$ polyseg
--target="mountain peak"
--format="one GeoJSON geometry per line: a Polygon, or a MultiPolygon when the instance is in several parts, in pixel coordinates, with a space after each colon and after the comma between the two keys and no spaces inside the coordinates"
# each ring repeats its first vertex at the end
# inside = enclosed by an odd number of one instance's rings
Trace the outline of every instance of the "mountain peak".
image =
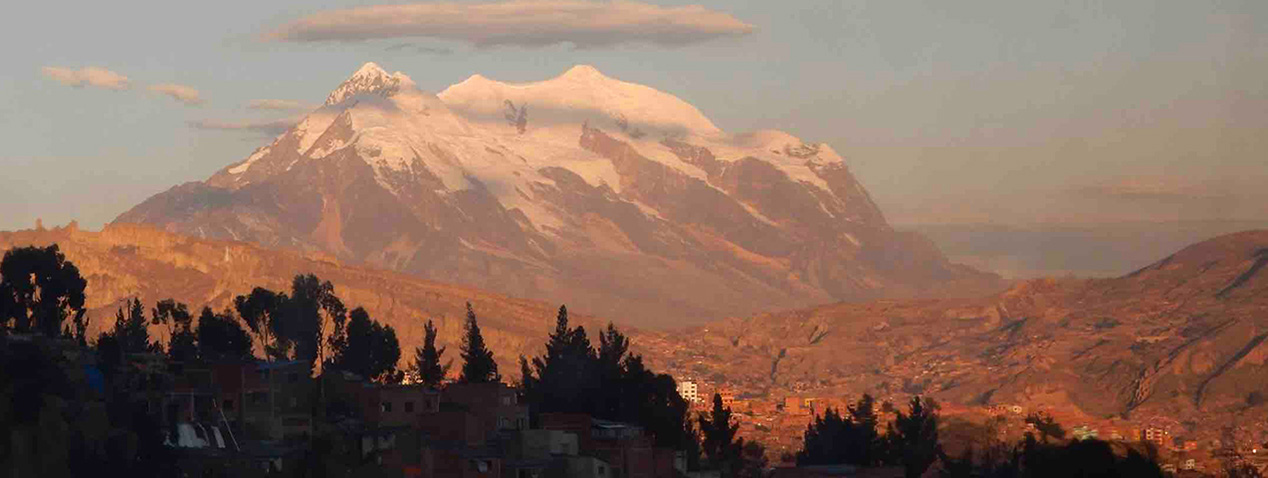
{"type": "Polygon", "coordinates": [[[339,103],[354,95],[361,94],[373,94],[385,97],[390,96],[398,91],[403,83],[412,83],[409,77],[399,72],[390,74],[374,62],[368,62],[363,65],[328,96],[325,104],[329,106],[339,103]]]}
{"type": "Polygon", "coordinates": [[[380,67],[376,62],[367,62],[360,67],[352,76],[353,78],[360,77],[373,77],[378,76],[385,77],[390,76],[388,72],[380,67]]]}
{"type": "Polygon", "coordinates": [[[604,80],[609,78],[593,66],[584,64],[579,64],[574,66],[562,74],[559,78],[577,80],[604,80]]]}

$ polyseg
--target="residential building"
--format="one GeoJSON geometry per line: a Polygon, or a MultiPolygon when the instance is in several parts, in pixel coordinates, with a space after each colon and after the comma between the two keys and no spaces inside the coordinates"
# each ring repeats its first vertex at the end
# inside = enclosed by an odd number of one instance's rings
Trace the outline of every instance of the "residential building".
{"type": "Polygon", "coordinates": [[[585,414],[543,413],[540,417],[542,429],[570,432],[577,435],[581,455],[595,457],[610,465],[612,475],[624,478],[669,478],[682,473],[677,453],[672,450],[656,448],[651,437],[646,434],[643,428],[636,425],[597,419],[585,414]]]}
{"type": "Polygon", "coordinates": [[[1161,448],[1165,446],[1166,438],[1168,434],[1166,430],[1162,428],[1154,426],[1145,427],[1141,432],[1141,439],[1152,443],[1161,448]]]}
{"type": "Polygon", "coordinates": [[[517,390],[504,383],[451,384],[445,389],[442,397],[443,401],[468,410],[481,420],[483,429],[489,437],[497,433],[528,429],[528,410],[526,405],[519,403],[517,390]]]}
{"type": "Polygon", "coordinates": [[[677,390],[680,396],[689,403],[698,403],[702,400],[699,395],[699,387],[697,382],[690,380],[679,381],[677,385],[677,390]]]}

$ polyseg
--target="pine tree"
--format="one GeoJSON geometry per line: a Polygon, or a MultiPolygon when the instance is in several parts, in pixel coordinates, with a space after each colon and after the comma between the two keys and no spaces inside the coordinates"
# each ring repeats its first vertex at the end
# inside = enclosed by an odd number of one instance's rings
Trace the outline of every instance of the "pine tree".
{"type": "Polygon", "coordinates": [[[698,419],[704,437],[703,444],[703,449],[711,464],[719,469],[723,477],[730,478],[737,476],[742,465],[742,452],[743,442],[735,440],[739,425],[733,422],[731,409],[724,406],[720,394],[715,394],[713,400],[713,410],[708,416],[702,414],[698,419]]]}
{"type": "Polygon", "coordinates": [[[537,403],[542,412],[594,413],[596,399],[591,391],[597,384],[594,375],[595,354],[584,327],[570,328],[567,307],[562,305],[558,310],[556,328],[549,338],[545,355],[532,360],[536,378],[527,394],[531,403],[537,403]]]}
{"type": "Polygon", "coordinates": [[[487,349],[480,331],[476,316],[469,301],[467,307],[466,333],[461,348],[461,356],[464,361],[459,380],[460,383],[482,383],[497,382],[501,379],[492,351],[487,349]]]}
{"type": "Polygon", "coordinates": [[[437,348],[435,344],[437,330],[432,321],[428,320],[425,326],[425,337],[423,347],[415,349],[414,367],[418,374],[421,382],[428,387],[437,388],[441,385],[450,367],[450,362],[442,365],[440,361],[445,351],[445,347],[437,348]]]}
{"type": "Polygon", "coordinates": [[[930,399],[926,399],[916,396],[911,399],[908,413],[899,412],[894,422],[889,425],[887,434],[892,442],[894,457],[903,464],[906,478],[918,478],[937,460],[940,450],[938,438],[936,404],[930,399]]]}
{"type": "Polygon", "coordinates": [[[153,353],[162,352],[162,345],[157,342],[150,342],[148,332],[148,321],[145,316],[144,309],[139,299],[134,298],[130,301],[125,301],[126,315],[123,307],[118,309],[113,330],[108,333],[118,342],[121,353],[125,356],[130,354],[153,353]]]}
{"type": "Polygon", "coordinates": [[[892,455],[888,450],[884,438],[877,431],[877,418],[873,410],[875,402],[871,396],[865,394],[856,404],[848,407],[844,414],[830,408],[808,426],[804,436],[803,449],[796,455],[798,465],[849,464],[863,466],[872,466],[884,463],[892,455]]]}

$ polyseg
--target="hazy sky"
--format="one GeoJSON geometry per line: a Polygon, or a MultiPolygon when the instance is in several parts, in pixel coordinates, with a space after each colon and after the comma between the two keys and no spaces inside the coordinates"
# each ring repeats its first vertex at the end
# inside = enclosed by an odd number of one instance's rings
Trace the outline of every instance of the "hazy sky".
{"type": "Polygon", "coordinates": [[[95,228],[147,197],[182,182],[198,180],[247,155],[306,105],[315,104],[366,60],[410,75],[422,88],[436,92],[475,73],[510,82],[550,78],[578,63],[592,64],[610,76],[668,91],[696,105],[720,127],[734,132],[774,126],[811,141],[826,141],[841,153],[893,222],[1073,222],[1268,217],[1268,2],[1257,0],[1216,2],[1164,1],[1063,2],[971,1],[711,1],[697,7],[672,1],[599,3],[565,0],[505,3],[454,2],[360,9],[382,2],[317,1],[121,2],[50,1],[9,4],[0,31],[5,56],[0,71],[0,229],[29,228],[38,216],[51,226],[74,219],[95,228]]]}

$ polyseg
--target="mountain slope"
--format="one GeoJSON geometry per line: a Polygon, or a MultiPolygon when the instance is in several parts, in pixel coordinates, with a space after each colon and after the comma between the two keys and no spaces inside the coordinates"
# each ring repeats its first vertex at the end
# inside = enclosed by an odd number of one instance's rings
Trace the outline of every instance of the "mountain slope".
{"type": "Polygon", "coordinates": [[[641,338],[654,366],[682,375],[716,378],[742,390],[779,396],[787,392],[823,397],[869,392],[888,398],[922,393],[952,404],[1021,404],[1028,410],[1051,408],[1070,426],[1111,418],[1145,423],[1176,423],[1173,434],[1186,431],[1216,439],[1218,430],[1264,410],[1251,396],[1268,392],[1268,229],[1227,235],[1192,245],[1146,268],[1120,278],[1081,280],[1040,279],[1024,282],[1003,293],[979,299],[894,301],[842,304],[711,323],[705,327],[641,338]]]}
{"type": "Polygon", "coordinates": [[[503,83],[475,76],[436,95],[420,91],[406,74],[388,73],[370,62],[331,93],[325,104],[271,143],[202,182],[183,184],[149,199],[116,218],[117,223],[143,223],[198,237],[245,240],[267,246],[326,252],[343,259],[525,297],[568,303],[581,310],[651,325],[698,323],[710,319],[847,299],[984,292],[1001,288],[999,277],[949,263],[930,242],[915,234],[894,231],[841,158],[825,144],[807,144],[789,134],[771,130],[733,136],[720,130],[697,109],[672,95],[607,77],[592,67],[578,66],[551,80],[522,84],[503,83]]]}
{"type": "MultiPolygon", "coordinates": [[[[519,355],[537,355],[555,324],[557,305],[516,298],[460,286],[424,280],[409,275],[342,264],[337,260],[324,254],[273,250],[242,242],[200,239],[158,230],[147,225],[111,224],[99,232],[81,230],[73,225],[59,228],[0,232],[0,251],[31,245],[43,246],[55,243],[87,280],[86,299],[91,337],[112,326],[115,311],[126,300],[139,297],[149,308],[156,301],[171,297],[197,310],[205,305],[217,310],[232,307],[232,297],[248,293],[256,286],[287,292],[294,275],[312,273],[332,283],[338,296],[349,306],[363,306],[376,319],[394,327],[401,343],[403,367],[412,357],[413,348],[423,345],[423,323],[433,319],[438,327],[438,345],[450,347],[446,357],[459,361],[457,348],[463,335],[466,302],[472,303],[480,321],[482,332],[508,380],[516,379],[519,355]]],[[[584,315],[572,314],[572,320],[593,330],[606,323],[584,315]]],[[[154,325],[149,333],[160,337],[166,329],[154,325]]]]}

